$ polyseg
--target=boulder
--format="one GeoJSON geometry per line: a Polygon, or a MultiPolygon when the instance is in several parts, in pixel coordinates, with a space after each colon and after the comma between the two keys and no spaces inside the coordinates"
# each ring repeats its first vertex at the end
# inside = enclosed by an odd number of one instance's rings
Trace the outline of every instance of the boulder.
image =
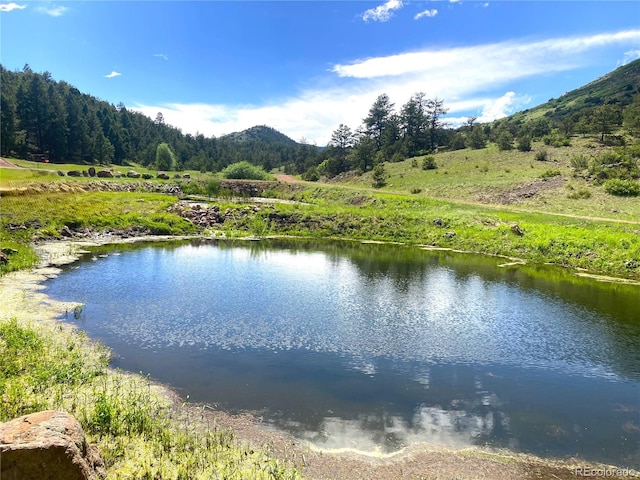
{"type": "Polygon", "coordinates": [[[0,478],[5,479],[38,480],[97,480],[106,478],[105,466],[97,447],[88,444],[79,422],[72,416],[65,412],[50,410],[23,416],[0,425],[0,478]]]}
{"type": "Polygon", "coordinates": [[[170,178],[168,174],[164,172],[158,172],[157,174],[157,178],[160,179],[168,180],[170,178]]]}
{"type": "Polygon", "coordinates": [[[89,167],[88,172],[88,173],[90,177],[95,177],[96,175],[96,171],[95,167],[91,166],[93,167],[89,167]]]}
{"type": "Polygon", "coordinates": [[[109,170],[99,170],[98,172],[97,170],[96,176],[102,178],[113,178],[114,176],[113,172],[109,170]]]}
{"type": "Polygon", "coordinates": [[[141,175],[137,172],[133,170],[129,170],[131,171],[127,172],[127,177],[130,178],[139,178],[141,175]]]}
{"type": "Polygon", "coordinates": [[[67,176],[74,177],[80,177],[82,174],[80,170],[70,170],[67,172],[67,176]]]}
{"type": "Polygon", "coordinates": [[[191,178],[189,173],[184,173],[182,177],[185,179],[189,179],[191,178]]]}
{"type": "Polygon", "coordinates": [[[517,224],[513,224],[512,226],[511,224],[511,231],[517,235],[519,236],[523,236],[525,233],[523,229],[517,224]]]}
{"type": "Polygon", "coordinates": [[[153,177],[154,176],[148,173],[144,173],[143,175],[142,173],[142,178],[145,179],[152,179],[153,177]]]}

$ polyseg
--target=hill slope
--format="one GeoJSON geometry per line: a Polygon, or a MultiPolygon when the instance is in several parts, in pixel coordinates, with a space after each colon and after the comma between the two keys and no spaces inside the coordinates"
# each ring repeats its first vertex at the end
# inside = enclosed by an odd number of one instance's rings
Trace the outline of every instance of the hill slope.
{"type": "Polygon", "coordinates": [[[581,87],[567,93],[556,99],[552,99],[541,105],[512,115],[510,119],[517,121],[526,121],[544,116],[550,120],[557,122],[561,122],[565,119],[579,113],[584,110],[606,104],[616,104],[623,107],[632,103],[633,97],[640,94],[640,59],[639,59],[617,69],[581,87]]]}

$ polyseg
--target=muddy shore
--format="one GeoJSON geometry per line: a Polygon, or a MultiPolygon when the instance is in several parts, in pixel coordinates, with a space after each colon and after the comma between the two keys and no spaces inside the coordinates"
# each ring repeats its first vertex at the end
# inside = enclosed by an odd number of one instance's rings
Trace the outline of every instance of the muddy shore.
{"type": "MultiPolygon", "coordinates": [[[[360,480],[367,479],[445,479],[449,480],[476,479],[510,480],[515,479],[574,479],[588,476],[604,478],[609,472],[625,472],[627,478],[640,478],[640,473],[597,464],[590,464],[579,459],[563,460],[551,460],[513,452],[475,447],[465,448],[419,444],[408,447],[394,454],[385,455],[369,452],[341,451],[326,451],[266,426],[250,414],[232,415],[208,405],[188,405],[169,387],[158,385],[159,392],[172,402],[177,416],[185,418],[191,423],[198,423],[204,426],[214,424],[232,429],[239,440],[255,447],[265,447],[276,457],[296,465],[308,479],[360,480]]],[[[105,238],[92,241],[71,241],[44,243],[36,247],[42,262],[38,267],[29,271],[14,272],[0,277],[0,319],[15,317],[42,322],[55,322],[67,312],[72,311],[76,303],[57,302],[42,292],[44,282],[60,273],[60,266],[74,261],[89,247],[109,243],[173,240],[177,237],[146,237],[138,239],[105,238]]]]}

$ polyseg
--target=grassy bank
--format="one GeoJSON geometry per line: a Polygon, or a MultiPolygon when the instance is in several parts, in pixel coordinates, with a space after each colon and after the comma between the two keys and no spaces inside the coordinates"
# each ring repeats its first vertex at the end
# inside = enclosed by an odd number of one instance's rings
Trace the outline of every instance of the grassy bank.
{"type": "Polygon", "coordinates": [[[328,186],[308,186],[293,193],[283,190],[282,195],[304,203],[288,205],[278,204],[251,209],[242,204],[218,202],[221,212],[230,211],[222,224],[204,231],[178,215],[166,211],[178,198],[160,194],[100,192],[43,194],[24,196],[9,196],[2,199],[2,228],[0,232],[0,245],[19,251],[2,270],[6,271],[24,268],[36,260],[29,243],[32,238],[61,239],[65,226],[80,235],[98,232],[132,235],[156,234],[161,235],[204,234],[229,237],[283,235],[401,242],[518,258],[535,263],[550,263],[603,275],[640,280],[640,224],[526,211],[515,209],[453,202],[412,196],[328,186]]]}
{"type": "Polygon", "coordinates": [[[97,444],[105,461],[109,479],[295,479],[301,477],[294,468],[275,459],[265,450],[242,445],[230,430],[187,422],[161,392],[144,377],[113,371],[107,367],[108,351],[88,340],[86,336],[50,322],[19,320],[15,317],[0,320],[0,421],[6,421],[21,415],[47,409],[61,409],[73,414],[81,423],[90,442],[97,444]]]}

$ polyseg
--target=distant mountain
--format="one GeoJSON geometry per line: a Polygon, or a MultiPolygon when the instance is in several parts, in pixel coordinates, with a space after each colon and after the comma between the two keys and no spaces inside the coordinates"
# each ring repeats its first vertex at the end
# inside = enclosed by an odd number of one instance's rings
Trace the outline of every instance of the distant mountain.
{"type": "Polygon", "coordinates": [[[263,126],[255,126],[240,132],[236,132],[220,137],[221,139],[234,141],[239,143],[262,142],[272,144],[279,144],[277,143],[293,146],[298,145],[298,143],[275,129],[267,126],[261,125],[263,126]]]}
{"type": "Polygon", "coordinates": [[[581,87],[566,93],[539,106],[512,115],[509,120],[524,121],[545,117],[552,121],[560,123],[564,120],[569,119],[584,110],[606,104],[614,104],[623,107],[632,103],[633,97],[640,94],[640,60],[635,60],[581,87]]]}

